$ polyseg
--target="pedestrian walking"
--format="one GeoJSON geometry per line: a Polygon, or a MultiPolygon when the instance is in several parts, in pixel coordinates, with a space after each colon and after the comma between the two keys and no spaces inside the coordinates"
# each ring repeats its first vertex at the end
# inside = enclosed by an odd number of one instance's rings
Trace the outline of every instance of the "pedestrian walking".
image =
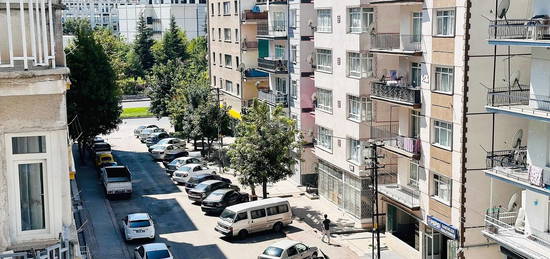
{"type": "Polygon", "coordinates": [[[327,214],[324,215],[324,220],[322,221],[323,225],[323,235],[321,241],[324,242],[325,235],[328,239],[328,242],[326,243],[330,244],[330,225],[331,221],[328,218],[327,214]]]}

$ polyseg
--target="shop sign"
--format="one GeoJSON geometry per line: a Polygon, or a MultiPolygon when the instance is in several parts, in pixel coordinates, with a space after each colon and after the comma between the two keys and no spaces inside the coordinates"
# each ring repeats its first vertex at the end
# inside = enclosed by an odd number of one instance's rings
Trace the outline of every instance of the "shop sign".
{"type": "Polygon", "coordinates": [[[442,221],[432,216],[427,216],[427,220],[428,226],[429,226],[435,230],[455,240],[458,238],[458,230],[454,227],[451,225],[449,225],[442,221]]]}

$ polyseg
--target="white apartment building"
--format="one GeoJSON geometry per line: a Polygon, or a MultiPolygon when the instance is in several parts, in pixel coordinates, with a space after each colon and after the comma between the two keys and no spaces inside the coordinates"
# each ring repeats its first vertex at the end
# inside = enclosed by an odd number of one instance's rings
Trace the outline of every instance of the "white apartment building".
{"type": "Polygon", "coordinates": [[[132,0],[63,0],[62,3],[65,7],[63,14],[62,21],[73,18],[76,19],[88,19],[93,29],[98,26],[109,28],[118,33],[119,29],[118,13],[117,9],[120,3],[128,3],[132,0]]]}
{"type": "Polygon", "coordinates": [[[185,32],[188,39],[192,39],[201,36],[205,36],[207,28],[206,19],[207,11],[206,0],[141,0],[137,3],[121,4],[118,8],[119,26],[120,34],[129,42],[133,41],[137,33],[137,24],[141,15],[143,15],[147,25],[151,27],[153,31],[153,38],[160,39],[165,31],[169,28],[171,17],[175,17],[176,23],[184,33],[185,32]]]}
{"type": "Polygon", "coordinates": [[[34,258],[73,258],[79,256],[77,234],[72,213],[72,205],[70,189],[70,173],[68,133],[65,95],[67,87],[69,70],[65,65],[65,58],[63,50],[60,0],[50,0],[32,3],[26,0],[12,1],[0,0],[0,77],[0,249],[0,253],[12,253],[10,258],[26,258],[31,251],[35,250],[34,258]]]}

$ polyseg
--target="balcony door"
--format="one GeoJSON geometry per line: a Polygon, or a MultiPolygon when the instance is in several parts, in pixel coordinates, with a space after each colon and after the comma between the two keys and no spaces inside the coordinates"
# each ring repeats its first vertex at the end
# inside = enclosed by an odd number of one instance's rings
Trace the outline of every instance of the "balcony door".
{"type": "Polygon", "coordinates": [[[425,244],[424,248],[424,259],[442,259],[441,254],[441,248],[442,238],[441,234],[430,229],[427,229],[425,234],[424,243],[425,244]]]}
{"type": "Polygon", "coordinates": [[[412,35],[411,42],[419,42],[421,41],[422,31],[422,13],[420,12],[415,12],[413,13],[412,14],[412,35]]]}
{"type": "Polygon", "coordinates": [[[411,83],[413,87],[420,87],[421,85],[422,75],[421,64],[419,63],[411,63],[411,83]]]}
{"type": "Polygon", "coordinates": [[[275,78],[275,90],[276,92],[281,94],[286,95],[287,91],[287,87],[286,80],[282,78],[277,78],[279,77],[275,78]]]}

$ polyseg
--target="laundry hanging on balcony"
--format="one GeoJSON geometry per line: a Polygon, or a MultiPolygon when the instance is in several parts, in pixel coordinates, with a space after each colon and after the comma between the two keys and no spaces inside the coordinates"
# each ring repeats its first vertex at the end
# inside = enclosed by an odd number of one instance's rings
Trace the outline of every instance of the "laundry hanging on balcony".
{"type": "Polygon", "coordinates": [[[543,169],[539,167],[534,166],[530,165],[528,173],[529,179],[530,184],[540,187],[544,186],[543,185],[543,169]]]}

